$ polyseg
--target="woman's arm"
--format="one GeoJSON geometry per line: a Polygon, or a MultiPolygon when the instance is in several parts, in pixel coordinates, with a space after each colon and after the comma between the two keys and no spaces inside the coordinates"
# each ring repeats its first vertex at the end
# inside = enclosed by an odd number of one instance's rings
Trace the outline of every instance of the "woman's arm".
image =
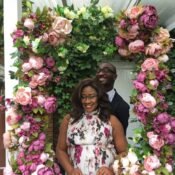
{"type": "Polygon", "coordinates": [[[69,174],[73,169],[73,167],[67,153],[67,146],[66,142],[67,134],[67,130],[70,116],[69,118],[68,114],[67,116],[65,116],[60,126],[58,140],[56,150],[56,156],[59,162],[67,173],[69,174]]]}
{"type": "Polygon", "coordinates": [[[111,115],[110,120],[113,130],[113,134],[114,144],[116,148],[118,155],[125,155],[127,153],[128,149],[128,145],[126,137],[124,133],[124,131],[122,125],[119,120],[115,116],[111,115]]]}

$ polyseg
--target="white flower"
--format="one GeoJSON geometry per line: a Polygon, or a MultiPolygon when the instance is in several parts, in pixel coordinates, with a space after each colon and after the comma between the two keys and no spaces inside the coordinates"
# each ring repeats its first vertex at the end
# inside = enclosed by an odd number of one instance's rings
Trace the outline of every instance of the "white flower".
{"type": "Polygon", "coordinates": [[[169,59],[168,55],[165,54],[158,57],[159,62],[160,61],[163,62],[167,62],[169,59]]]}
{"type": "Polygon", "coordinates": [[[44,151],[40,156],[40,158],[43,164],[45,162],[49,159],[49,154],[48,153],[44,153],[44,151]]]}
{"type": "Polygon", "coordinates": [[[137,155],[133,152],[129,152],[128,154],[128,158],[132,165],[136,164],[136,163],[138,160],[137,155]]]}
{"type": "Polygon", "coordinates": [[[165,166],[169,173],[171,173],[173,169],[172,167],[173,166],[167,163],[166,164],[165,166]]]}
{"type": "Polygon", "coordinates": [[[30,43],[30,38],[28,36],[24,36],[23,40],[26,46],[27,44],[27,47],[30,43]]]}
{"type": "Polygon", "coordinates": [[[41,38],[37,38],[33,41],[32,42],[32,50],[34,53],[38,53],[38,49],[37,51],[38,47],[38,46],[40,42],[41,38]]]}
{"type": "Polygon", "coordinates": [[[113,170],[117,175],[118,171],[119,165],[119,160],[115,160],[113,164],[113,170]]]}
{"type": "Polygon", "coordinates": [[[109,6],[105,6],[104,8],[103,6],[101,10],[105,18],[113,17],[113,11],[109,6]]]}
{"type": "Polygon", "coordinates": [[[128,167],[130,162],[129,161],[128,157],[123,157],[121,158],[121,162],[123,166],[124,167],[126,167],[124,168],[128,167]]]}

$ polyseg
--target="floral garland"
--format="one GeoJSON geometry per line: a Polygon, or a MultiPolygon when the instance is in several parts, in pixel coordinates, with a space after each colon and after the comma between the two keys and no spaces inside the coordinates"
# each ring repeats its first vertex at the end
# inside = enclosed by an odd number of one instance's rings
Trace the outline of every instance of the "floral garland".
{"type": "Polygon", "coordinates": [[[133,81],[134,88],[131,101],[134,105],[134,111],[139,121],[143,124],[143,128],[135,134],[135,139],[136,143],[135,147],[131,148],[127,156],[122,158],[114,163],[114,169],[116,174],[128,174],[132,175],[141,174],[151,175],[168,174],[173,174],[173,167],[174,163],[173,158],[173,146],[175,143],[175,118],[167,113],[168,103],[165,101],[166,91],[172,88],[171,84],[171,80],[169,76],[169,69],[166,64],[169,58],[166,54],[170,51],[172,44],[168,30],[158,26],[158,16],[155,7],[148,5],[144,6],[135,6],[125,11],[122,11],[118,18],[118,34],[115,39],[119,54],[127,59],[135,60],[137,63],[136,77],[133,81]],[[121,169],[120,173],[117,168],[121,169]]]}
{"type": "MultiPolygon", "coordinates": [[[[85,78],[87,75],[81,74],[81,70],[77,69],[77,72],[80,76],[75,75],[77,67],[79,67],[81,63],[84,67],[82,60],[87,61],[82,57],[88,57],[93,50],[96,52],[93,58],[92,64],[97,66],[98,61],[104,57],[111,54],[116,49],[112,42],[113,38],[110,33],[115,34],[114,32],[111,32],[110,27],[113,31],[113,16],[112,9],[108,7],[101,8],[92,3],[92,6],[86,8],[84,7],[77,11],[74,10],[70,7],[59,7],[54,10],[44,8],[41,12],[38,8],[35,13],[32,12],[24,16],[17,24],[17,28],[12,34],[14,46],[18,51],[12,54],[12,58],[16,58],[14,65],[18,70],[10,75],[19,80],[19,84],[14,89],[14,96],[8,104],[7,109],[7,118],[6,120],[9,128],[5,134],[4,132],[4,147],[10,151],[10,167],[6,167],[4,174],[12,175],[21,174],[29,175],[60,174],[60,170],[58,166],[55,162],[55,154],[52,148],[52,144],[47,141],[47,133],[49,118],[57,109],[58,103],[56,95],[57,95],[57,91],[62,93],[64,98],[70,100],[69,96],[64,94],[63,90],[67,92],[67,89],[60,90],[63,81],[68,81],[66,75],[71,73],[66,74],[66,70],[70,69],[74,66],[74,77],[76,78],[76,82],[78,81],[77,77],[84,75],[85,78]],[[96,38],[95,33],[87,34],[89,38],[85,38],[86,42],[79,38],[75,38],[80,34],[79,26],[83,27],[89,25],[90,21],[93,28],[101,28],[102,32],[98,33],[103,37],[96,38]],[[75,62],[71,61],[74,57],[76,58],[75,62]],[[99,25],[103,26],[103,28],[97,26],[99,25]],[[84,26],[80,22],[84,22],[84,26]],[[94,43],[95,45],[97,49],[94,48],[94,43]]],[[[74,86],[75,82],[74,84],[68,87],[68,92],[74,86]]],[[[88,75],[91,68],[88,62],[88,75]]],[[[80,67],[83,71],[87,68],[80,67]]],[[[90,28],[91,33],[95,31],[90,28]]],[[[73,78],[72,76],[70,82],[73,78]]]]}
{"type": "MultiPolygon", "coordinates": [[[[106,56],[114,54],[117,48],[120,55],[126,59],[137,61],[136,78],[133,82],[135,88],[131,100],[134,105],[134,111],[137,115],[139,120],[143,123],[143,127],[134,138],[137,142],[136,146],[131,148],[131,152],[124,158],[119,159],[114,164],[114,169],[117,175],[119,169],[121,174],[147,174],[151,175],[158,174],[166,174],[171,175],[173,170],[172,150],[172,146],[175,142],[175,121],[171,115],[167,113],[168,105],[165,100],[166,90],[171,87],[171,81],[168,75],[169,70],[165,63],[168,59],[166,54],[170,49],[172,45],[168,31],[158,26],[158,16],[155,8],[151,6],[140,6],[134,7],[118,15],[117,22],[117,29],[118,34],[115,39],[116,47],[111,36],[115,35],[116,27],[113,22],[115,22],[114,15],[111,8],[107,7],[97,7],[93,5],[88,8],[84,7],[76,11],[69,7],[61,7],[53,11],[44,7],[42,12],[38,10],[23,17],[17,24],[17,30],[12,33],[13,42],[18,51],[12,55],[18,58],[14,65],[18,68],[14,75],[19,80],[19,84],[15,87],[14,94],[14,98],[8,103],[7,116],[7,122],[10,128],[4,135],[4,145],[10,152],[11,156],[10,163],[10,167],[5,170],[5,174],[18,174],[33,175],[50,173],[51,174],[60,174],[60,170],[54,159],[54,152],[51,145],[47,140],[46,131],[48,127],[49,118],[57,110],[57,100],[54,87],[59,87],[64,80],[64,75],[73,75],[68,70],[79,70],[85,70],[85,67],[78,67],[82,60],[78,60],[78,58],[86,58],[93,53],[93,57],[87,62],[95,65],[103,59],[96,56],[99,54],[106,56]],[[92,32],[100,24],[102,29],[98,34],[98,38],[94,33],[81,33],[81,29],[76,27],[85,21],[94,27],[87,25],[87,28],[92,32]],[[80,39],[75,37],[75,34],[81,36],[86,36],[85,40],[80,39]],[[129,160],[126,165],[124,160],[129,160]]],[[[83,77],[75,75],[75,79],[83,77]]],[[[69,88],[73,88],[73,83],[69,88]]]]}

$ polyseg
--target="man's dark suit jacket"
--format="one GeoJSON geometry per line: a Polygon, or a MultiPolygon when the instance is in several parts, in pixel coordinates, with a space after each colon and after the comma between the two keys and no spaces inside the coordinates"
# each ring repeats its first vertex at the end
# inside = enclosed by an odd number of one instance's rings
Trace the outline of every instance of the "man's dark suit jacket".
{"type": "Polygon", "coordinates": [[[111,106],[112,114],[116,116],[117,116],[117,117],[123,126],[125,135],[126,135],[126,131],[128,126],[129,114],[129,108],[130,108],[129,106],[124,100],[117,92],[115,89],[115,94],[113,100],[112,98],[111,106]]]}

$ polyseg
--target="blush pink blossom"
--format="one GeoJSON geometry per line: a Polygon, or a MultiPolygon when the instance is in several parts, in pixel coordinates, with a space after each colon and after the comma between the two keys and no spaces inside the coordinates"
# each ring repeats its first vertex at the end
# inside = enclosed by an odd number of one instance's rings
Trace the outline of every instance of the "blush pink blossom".
{"type": "Polygon", "coordinates": [[[34,28],[34,23],[32,19],[30,18],[26,18],[24,22],[24,26],[31,30],[35,29],[34,28]]]}
{"type": "Polygon", "coordinates": [[[124,39],[119,36],[116,36],[115,39],[115,44],[120,47],[124,47],[125,46],[125,42],[124,39]]]}
{"type": "Polygon", "coordinates": [[[126,48],[119,48],[118,51],[118,53],[122,56],[126,57],[130,55],[129,49],[128,51],[126,48]]]}
{"type": "Polygon", "coordinates": [[[52,27],[53,31],[54,31],[58,34],[66,35],[71,33],[72,29],[72,25],[71,23],[72,21],[60,16],[56,17],[52,25],[52,27]]]}
{"type": "Polygon", "coordinates": [[[157,57],[161,54],[162,50],[162,49],[161,45],[160,45],[156,43],[150,43],[150,45],[149,43],[145,49],[145,54],[148,55],[157,57]]]}
{"type": "Polygon", "coordinates": [[[46,98],[42,95],[38,95],[37,97],[37,101],[39,105],[44,106],[44,104],[46,100],[46,98]]]}
{"type": "Polygon", "coordinates": [[[136,77],[137,81],[142,82],[144,82],[146,77],[146,73],[144,72],[139,72],[137,75],[137,79],[136,77]]]}
{"type": "Polygon", "coordinates": [[[22,117],[18,114],[17,113],[15,108],[13,107],[12,107],[8,109],[7,112],[7,119],[6,119],[8,124],[11,125],[13,125],[19,122],[19,121],[22,117]]]}
{"type": "Polygon", "coordinates": [[[40,158],[43,164],[45,162],[49,159],[49,154],[48,153],[44,153],[44,151],[40,156],[40,158]]]}
{"type": "Polygon", "coordinates": [[[31,64],[32,68],[37,69],[37,70],[42,68],[43,66],[44,61],[43,60],[41,57],[31,56],[30,55],[29,62],[31,64]]]}
{"type": "Polygon", "coordinates": [[[140,98],[141,103],[147,108],[150,109],[150,108],[154,108],[156,104],[156,100],[155,99],[151,94],[147,93],[142,93],[141,97],[140,98]]]}
{"type": "Polygon", "coordinates": [[[20,127],[21,129],[25,131],[29,131],[30,127],[30,122],[24,122],[20,127]]]}
{"type": "Polygon", "coordinates": [[[142,71],[147,71],[148,70],[149,71],[154,70],[158,70],[159,62],[159,61],[153,58],[148,58],[142,63],[141,67],[142,71]]]}
{"type": "Polygon", "coordinates": [[[145,170],[147,170],[149,172],[154,170],[155,169],[159,168],[161,165],[159,160],[157,156],[155,155],[151,156],[149,156],[144,159],[144,166],[145,170]]]}
{"type": "Polygon", "coordinates": [[[15,102],[16,102],[22,105],[26,105],[31,103],[31,88],[29,87],[19,87],[15,95],[15,100],[14,98],[15,102]]]}
{"type": "Polygon", "coordinates": [[[160,43],[165,41],[169,39],[170,37],[169,31],[166,29],[162,27],[160,27],[158,33],[156,33],[156,34],[153,38],[155,42],[160,43]]]}
{"type": "Polygon", "coordinates": [[[145,51],[144,50],[144,42],[141,40],[136,40],[132,42],[131,41],[128,47],[130,52],[133,53],[137,53],[145,51]]]}
{"type": "Polygon", "coordinates": [[[160,151],[160,150],[164,145],[164,140],[156,134],[153,133],[155,132],[149,132],[148,131],[147,136],[149,139],[149,145],[153,148],[159,151],[160,151]]]}
{"type": "Polygon", "coordinates": [[[45,33],[41,36],[41,40],[44,42],[47,42],[48,40],[48,35],[49,34],[45,33]]]}
{"type": "Polygon", "coordinates": [[[157,89],[158,85],[159,85],[159,81],[155,79],[156,80],[150,80],[149,83],[153,89],[157,89]]]}
{"type": "Polygon", "coordinates": [[[48,113],[52,113],[56,111],[57,105],[57,99],[54,97],[48,97],[45,102],[44,106],[47,112],[48,113]]]}
{"type": "Polygon", "coordinates": [[[31,70],[32,68],[32,67],[31,63],[23,63],[22,67],[22,71],[25,72],[27,72],[31,70]]]}
{"type": "Polygon", "coordinates": [[[127,15],[130,19],[134,19],[137,18],[141,13],[142,15],[143,9],[143,7],[141,6],[134,6],[130,8],[131,9],[126,10],[125,14],[126,12],[126,17],[127,15]]]}
{"type": "Polygon", "coordinates": [[[138,80],[134,80],[133,83],[133,84],[135,88],[136,89],[141,92],[146,92],[147,90],[146,86],[144,86],[146,85],[142,83],[137,81],[138,80]]]}
{"type": "Polygon", "coordinates": [[[3,143],[5,148],[9,148],[12,142],[11,137],[11,136],[10,132],[7,132],[3,134],[3,143]]]}

